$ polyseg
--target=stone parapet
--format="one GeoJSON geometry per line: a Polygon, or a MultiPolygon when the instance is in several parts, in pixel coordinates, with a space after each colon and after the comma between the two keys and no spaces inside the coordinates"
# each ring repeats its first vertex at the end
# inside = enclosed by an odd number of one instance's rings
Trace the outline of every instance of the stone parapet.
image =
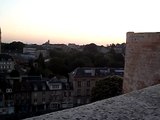
{"type": "Polygon", "coordinates": [[[48,114],[26,119],[27,120],[160,120],[160,101],[159,103],[160,97],[160,85],[156,85],[156,86],[149,87],[141,90],[132,92],[127,94],[100,101],[90,104],[70,109],[51,113],[48,114]]]}

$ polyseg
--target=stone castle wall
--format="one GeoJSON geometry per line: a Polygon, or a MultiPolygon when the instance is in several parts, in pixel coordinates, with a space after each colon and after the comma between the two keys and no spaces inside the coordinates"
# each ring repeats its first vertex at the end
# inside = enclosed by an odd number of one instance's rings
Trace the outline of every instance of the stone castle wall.
{"type": "Polygon", "coordinates": [[[154,85],[160,83],[160,33],[139,33],[129,32],[127,33],[126,46],[125,65],[124,81],[123,86],[124,93],[131,92],[131,91],[140,89],[145,87],[154,85]]]}

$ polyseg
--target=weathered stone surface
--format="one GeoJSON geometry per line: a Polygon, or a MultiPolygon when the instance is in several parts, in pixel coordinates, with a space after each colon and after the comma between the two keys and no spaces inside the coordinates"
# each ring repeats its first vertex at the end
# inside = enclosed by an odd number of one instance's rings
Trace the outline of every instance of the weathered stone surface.
{"type": "Polygon", "coordinates": [[[160,82],[160,33],[139,33],[129,32],[128,34],[127,32],[126,48],[125,63],[125,67],[124,80],[123,87],[124,93],[130,92],[134,90],[138,90],[152,85],[159,84],[160,82]]]}
{"type": "Polygon", "coordinates": [[[28,120],[160,120],[160,85],[156,85],[156,86],[149,87],[138,91],[136,91],[126,94],[120,96],[107,99],[90,104],[79,107],[74,108],[57,112],[55,112],[48,114],[36,117],[25,119],[28,120]]]}

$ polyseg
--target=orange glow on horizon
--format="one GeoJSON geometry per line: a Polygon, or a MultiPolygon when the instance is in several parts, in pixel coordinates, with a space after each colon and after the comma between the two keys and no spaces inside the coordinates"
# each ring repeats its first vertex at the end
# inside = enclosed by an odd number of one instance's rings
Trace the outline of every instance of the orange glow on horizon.
{"type": "Polygon", "coordinates": [[[71,0],[34,0],[15,0],[11,1],[5,0],[0,2],[0,20],[2,31],[2,42],[10,42],[14,40],[19,40],[26,43],[34,43],[41,44],[49,39],[52,44],[57,43],[62,43],[69,44],[67,43],[85,44],[94,43],[100,45],[104,45],[114,43],[121,43],[125,42],[126,32],[130,31],[147,32],[145,31],[154,32],[159,32],[159,25],[160,17],[157,17],[158,12],[160,9],[158,0],[152,1],[137,0],[131,1],[125,0],[121,1],[113,0],[83,0],[79,1],[71,0]],[[153,6],[152,9],[147,9],[153,6]]]}

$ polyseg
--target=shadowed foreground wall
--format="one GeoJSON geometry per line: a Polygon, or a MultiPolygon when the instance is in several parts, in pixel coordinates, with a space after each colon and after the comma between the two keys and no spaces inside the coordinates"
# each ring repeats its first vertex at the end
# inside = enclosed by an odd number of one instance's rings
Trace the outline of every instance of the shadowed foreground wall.
{"type": "Polygon", "coordinates": [[[126,42],[126,46],[125,65],[125,71],[124,76],[123,87],[124,93],[130,92],[134,90],[138,90],[148,86],[151,86],[160,83],[160,33],[140,33],[128,32],[127,35],[126,42]]]}

